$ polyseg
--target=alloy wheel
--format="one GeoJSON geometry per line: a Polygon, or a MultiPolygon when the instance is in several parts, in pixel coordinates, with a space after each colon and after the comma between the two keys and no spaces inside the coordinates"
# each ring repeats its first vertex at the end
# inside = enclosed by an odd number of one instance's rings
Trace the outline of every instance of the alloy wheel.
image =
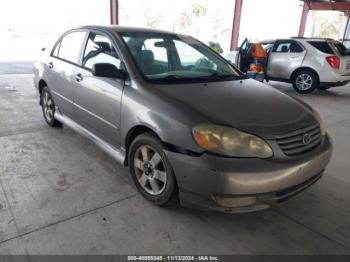
{"type": "Polygon", "coordinates": [[[43,102],[42,100],[43,106],[45,117],[50,123],[53,120],[54,116],[54,104],[51,95],[47,92],[46,91],[43,95],[43,102]]]}
{"type": "Polygon", "coordinates": [[[164,190],[166,186],[167,178],[167,174],[165,170],[165,164],[163,159],[159,152],[152,147],[148,145],[142,145],[136,150],[134,158],[134,168],[135,172],[138,182],[144,190],[148,193],[152,195],[157,195],[161,194],[164,190]]]}
{"type": "Polygon", "coordinates": [[[296,81],[296,85],[298,89],[304,91],[310,89],[312,87],[313,81],[312,77],[308,74],[301,74],[297,76],[296,81]]]}

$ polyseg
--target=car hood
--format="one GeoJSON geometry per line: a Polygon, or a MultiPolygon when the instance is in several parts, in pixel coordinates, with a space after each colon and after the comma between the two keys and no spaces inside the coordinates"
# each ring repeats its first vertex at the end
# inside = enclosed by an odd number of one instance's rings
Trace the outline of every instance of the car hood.
{"type": "Polygon", "coordinates": [[[220,125],[231,126],[246,132],[257,135],[266,139],[273,139],[274,137],[317,123],[311,110],[306,106],[285,94],[265,84],[249,79],[242,80],[187,84],[157,85],[157,89],[166,95],[190,108],[196,112],[207,118],[209,122],[220,125]]]}

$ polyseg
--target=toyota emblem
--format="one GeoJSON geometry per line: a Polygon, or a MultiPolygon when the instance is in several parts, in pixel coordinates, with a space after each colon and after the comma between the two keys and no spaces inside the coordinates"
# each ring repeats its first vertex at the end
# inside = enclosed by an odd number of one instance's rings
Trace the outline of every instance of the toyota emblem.
{"type": "Polygon", "coordinates": [[[305,145],[306,145],[310,144],[311,140],[311,136],[307,133],[303,135],[302,139],[302,143],[305,145]]]}

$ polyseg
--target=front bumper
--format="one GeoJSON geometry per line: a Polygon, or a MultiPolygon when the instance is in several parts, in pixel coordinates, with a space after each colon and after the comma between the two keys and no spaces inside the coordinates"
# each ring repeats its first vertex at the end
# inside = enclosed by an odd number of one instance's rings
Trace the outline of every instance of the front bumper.
{"type": "Polygon", "coordinates": [[[322,175],[324,169],[330,160],[332,151],[332,145],[330,139],[327,134],[322,143],[315,149],[299,158],[271,159],[255,159],[227,158],[206,154],[199,157],[195,157],[168,151],[166,152],[167,156],[173,167],[180,190],[180,201],[182,205],[205,210],[214,210],[226,212],[246,212],[264,209],[270,206],[274,203],[285,200],[316,182],[322,175]]]}

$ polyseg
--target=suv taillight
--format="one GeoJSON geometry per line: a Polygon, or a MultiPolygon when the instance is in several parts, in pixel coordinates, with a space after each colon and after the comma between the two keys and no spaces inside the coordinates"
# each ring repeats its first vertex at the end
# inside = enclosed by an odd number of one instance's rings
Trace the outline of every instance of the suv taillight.
{"type": "Polygon", "coordinates": [[[337,56],[327,56],[326,59],[330,66],[335,69],[339,69],[340,65],[340,58],[337,56]]]}

